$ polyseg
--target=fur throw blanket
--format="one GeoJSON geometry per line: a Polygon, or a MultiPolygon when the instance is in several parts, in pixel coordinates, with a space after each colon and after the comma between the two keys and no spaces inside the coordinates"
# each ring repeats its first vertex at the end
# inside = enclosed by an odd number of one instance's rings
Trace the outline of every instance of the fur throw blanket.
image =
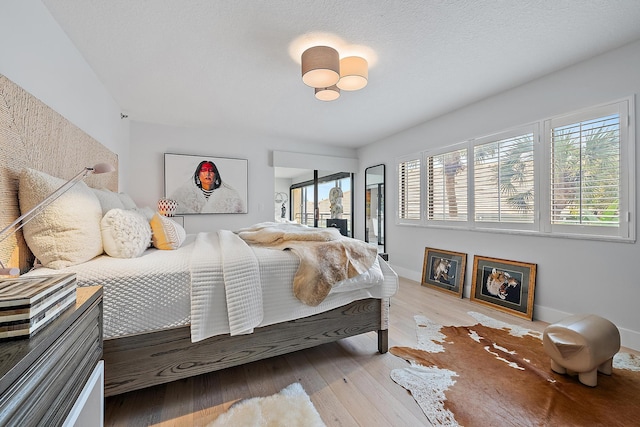
{"type": "Polygon", "coordinates": [[[329,293],[334,284],[363,273],[370,269],[374,263],[377,255],[377,248],[362,241],[342,236],[337,228],[313,228],[294,223],[281,223],[269,222],[259,224],[237,231],[238,236],[250,244],[263,246],[281,250],[292,250],[300,259],[300,265],[294,278],[293,288],[295,297],[307,305],[314,306],[320,304],[329,293]]]}

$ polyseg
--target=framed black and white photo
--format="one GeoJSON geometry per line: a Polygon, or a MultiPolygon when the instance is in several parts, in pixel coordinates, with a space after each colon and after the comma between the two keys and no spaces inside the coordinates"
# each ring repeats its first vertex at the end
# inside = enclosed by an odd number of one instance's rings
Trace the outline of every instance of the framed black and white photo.
{"type": "Polygon", "coordinates": [[[179,215],[190,214],[238,213],[247,213],[248,179],[248,159],[243,159],[216,157],[201,155],[190,155],[165,153],[164,162],[165,198],[178,202],[175,213],[179,215]]]}

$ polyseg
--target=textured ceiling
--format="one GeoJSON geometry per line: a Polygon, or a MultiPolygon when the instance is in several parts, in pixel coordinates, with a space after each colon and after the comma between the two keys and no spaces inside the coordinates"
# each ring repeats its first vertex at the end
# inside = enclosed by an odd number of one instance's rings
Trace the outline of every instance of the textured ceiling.
{"type": "Polygon", "coordinates": [[[245,130],[306,143],[319,142],[350,147],[359,147],[455,109],[640,38],[640,1],[636,0],[347,0],[337,1],[318,0],[42,0],[121,107],[132,120],[184,126],[203,126],[245,130]],[[299,60],[292,58],[294,40],[309,41],[315,33],[329,34],[328,42],[345,51],[349,48],[364,47],[372,62],[368,87],[356,92],[343,92],[339,99],[330,103],[315,100],[312,89],[301,83],[299,60]]]}

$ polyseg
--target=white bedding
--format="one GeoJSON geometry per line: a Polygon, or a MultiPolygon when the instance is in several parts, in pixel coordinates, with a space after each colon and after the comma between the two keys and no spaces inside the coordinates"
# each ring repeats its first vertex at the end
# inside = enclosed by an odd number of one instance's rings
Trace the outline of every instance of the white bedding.
{"type": "MultiPolygon", "coordinates": [[[[227,290],[220,280],[224,280],[219,248],[216,256],[217,232],[188,235],[185,244],[175,252],[149,249],[140,257],[132,259],[117,259],[102,255],[88,262],[60,270],[41,268],[31,271],[27,275],[36,275],[75,272],[81,286],[102,285],[104,293],[104,337],[110,338],[192,324],[193,342],[209,336],[223,334],[231,332],[227,306],[227,290]],[[208,258],[214,262],[205,268],[207,276],[218,281],[216,285],[209,285],[207,298],[199,298],[197,291],[192,295],[191,282],[195,277],[197,283],[201,272],[192,277],[192,263],[203,263],[208,258]],[[194,253],[199,234],[201,240],[209,241],[210,251],[194,253]],[[194,336],[193,312],[199,325],[194,336]]],[[[293,277],[299,265],[299,259],[292,252],[256,247],[250,247],[258,263],[262,317],[255,305],[255,289],[242,291],[253,293],[254,302],[237,298],[242,310],[251,315],[248,319],[231,319],[237,333],[249,332],[252,326],[263,326],[309,316],[336,308],[352,301],[371,297],[380,298],[390,297],[396,292],[398,284],[397,275],[384,261],[377,261],[370,270],[359,277],[346,280],[335,285],[325,300],[316,307],[307,306],[294,297],[292,287],[293,277]]],[[[238,263],[235,267],[235,280],[239,280],[246,273],[238,263]]],[[[245,252],[241,257],[251,256],[245,252]]]]}

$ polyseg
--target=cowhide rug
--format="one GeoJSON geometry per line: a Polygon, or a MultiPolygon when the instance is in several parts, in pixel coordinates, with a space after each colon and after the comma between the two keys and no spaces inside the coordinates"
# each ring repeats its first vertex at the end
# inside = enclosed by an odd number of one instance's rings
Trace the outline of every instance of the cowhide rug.
{"type": "Polygon", "coordinates": [[[550,360],[543,350],[541,333],[501,322],[478,313],[469,312],[479,323],[472,326],[441,326],[422,316],[416,316],[418,348],[392,347],[389,352],[410,362],[410,367],[392,370],[391,376],[394,381],[410,391],[432,424],[437,425],[458,426],[623,426],[640,425],[640,358],[627,353],[619,353],[615,356],[612,376],[598,374],[598,385],[593,388],[581,384],[577,378],[551,372],[550,360]]]}

